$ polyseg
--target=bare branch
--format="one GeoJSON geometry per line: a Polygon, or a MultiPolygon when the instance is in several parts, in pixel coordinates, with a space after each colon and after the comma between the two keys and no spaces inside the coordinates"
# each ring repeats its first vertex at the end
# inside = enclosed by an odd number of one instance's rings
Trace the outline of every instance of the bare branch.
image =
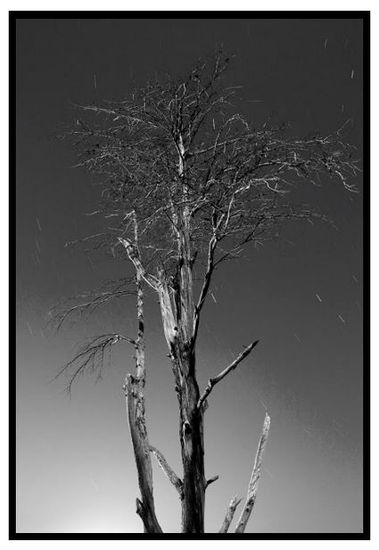
{"type": "Polygon", "coordinates": [[[209,485],[213,483],[219,479],[219,476],[217,475],[210,478],[206,481],[206,487],[207,489],[209,485]]]}
{"type": "Polygon", "coordinates": [[[198,409],[200,409],[207,398],[211,392],[214,386],[224,378],[228,373],[236,368],[240,362],[248,356],[254,347],[258,344],[259,340],[257,340],[251,344],[244,349],[233,362],[214,378],[210,378],[206,387],[198,402],[198,409]]]}
{"type": "Polygon", "coordinates": [[[134,265],[137,271],[141,275],[145,282],[155,290],[157,290],[158,286],[158,282],[155,277],[147,273],[141,261],[139,252],[137,247],[128,240],[119,236],[118,239],[125,248],[127,252],[129,258],[134,265]]]}
{"type": "Polygon", "coordinates": [[[208,256],[206,272],[205,271],[204,279],[197,305],[195,306],[194,315],[193,330],[193,334],[192,338],[194,343],[196,341],[200,320],[200,314],[208,292],[210,286],[212,274],[214,270],[214,256],[217,244],[217,239],[213,235],[209,242],[208,251],[208,256]]]}
{"type": "Polygon", "coordinates": [[[167,477],[174,486],[178,492],[181,500],[183,496],[183,482],[176,474],[169,465],[167,461],[161,452],[157,449],[154,446],[150,445],[150,452],[152,452],[156,458],[161,468],[164,472],[167,477]]]}
{"type": "Polygon", "coordinates": [[[244,533],[248,521],[255,503],[261,471],[262,462],[264,453],[267,443],[270,426],[270,417],[266,411],[262,432],[254,462],[254,466],[248,488],[246,502],[237,524],[235,531],[237,533],[244,533]]]}
{"type": "Polygon", "coordinates": [[[54,381],[67,371],[74,369],[70,377],[66,390],[70,395],[72,386],[76,379],[87,370],[93,371],[98,370],[98,377],[101,378],[101,373],[103,366],[106,352],[110,352],[112,346],[121,341],[125,341],[135,346],[135,340],[116,333],[112,333],[110,334],[104,334],[92,338],[81,346],[75,356],[61,368],[51,381],[52,383],[54,381]]]}
{"type": "Polygon", "coordinates": [[[235,497],[233,497],[228,506],[226,514],[222,525],[219,531],[219,533],[227,533],[230,525],[233,519],[236,509],[241,501],[243,499],[239,499],[236,495],[235,497]]]}
{"type": "Polygon", "coordinates": [[[125,279],[117,287],[109,290],[102,290],[93,292],[83,293],[67,300],[66,303],[61,303],[53,307],[49,312],[50,319],[48,324],[51,325],[58,332],[68,320],[76,319],[91,314],[100,307],[118,298],[135,295],[135,290],[124,288],[125,284],[125,279]]]}

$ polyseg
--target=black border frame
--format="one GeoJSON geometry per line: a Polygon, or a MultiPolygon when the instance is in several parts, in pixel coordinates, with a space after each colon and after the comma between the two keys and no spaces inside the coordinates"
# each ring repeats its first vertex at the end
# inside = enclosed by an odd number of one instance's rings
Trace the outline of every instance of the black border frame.
{"type": "Polygon", "coordinates": [[[168,539],[249,540],[370,540],[370,11],[163,11],[9,11],[9,328],[9,503],[9,540],[163,540],[168,539]],[[16,39],[16,23],[18,19],[54,19],[58,18],[73,19],[154,18],[200,18],[204,19],[227,18],[232,19],[253,17],[257,19],[313,19],[360,19],[363,23],[363,156],[364,178],[363,213],[363,300],[364,304],[363,327],[363,363],[364,367],[363,382],[363,527],[362,533],[270,533],[220,534],[216,533],[196,534],[164,533],[158,535],[135,533],[17,533],[16,528],[16,379],[15,364],[16,352],[15,280],[16,266],[15,247],[16,225],[16,192],[15,188],[16,176],[16,69],[15,65],[16,39]]]}

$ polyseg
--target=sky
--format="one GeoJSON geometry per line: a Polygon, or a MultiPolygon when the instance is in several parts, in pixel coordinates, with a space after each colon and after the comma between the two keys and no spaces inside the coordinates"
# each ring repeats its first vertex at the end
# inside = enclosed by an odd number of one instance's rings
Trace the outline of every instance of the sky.
{"type": "MultiPolygon", "coordinates": [[[[67,398],[64,380],[50,381],[85,337],[109,331],[134,332],[134,302],[128,299],[54,335],[46,325],[48,311],[57,301],[95,287],[108,278],[124,277],[124,266],[96,253],[90,257],[79,248],[65,248],[65,242],[91,234],[91,221],[86,215],[97,203],[90,177],[74,167],[75,157],[67,144],[55,138],[62,128],[77,118],[72,104],[124,97],[132,89],[159,73],[179,74],[220,45],[236,56],[229,75],[231,85],[242,85],[246,112],[253,121],[289,121],[293,132],[303,135],[315,130],[328,134],[350,119],[348,139],[362,151],[362,21],[342,19],[157,19],[30,19],[17,21],[16,72],[16,164],[17,230],[16,234],[17,338],[16,368],[17,394],[17,531],[21,533],[141,532],[141,522],[134,509],[139,490],[127,425],[122,387],[124,375],[134,368],[131,349],[119,348],[105,367],[102,382],[89,375],[81,379],[67,398]]],[[[245,251],[242,261],[226,265],[217,276],[204,314],[198,354],[198,375],[201,388],[239,353],[243,346],[258,338],[260,342],[250,357],[213,390],[205,422],[206,475],[221,477],[207,489],[206,532],[217,532],[233,495],[245,496],[266,408],[272,421],[256,505],[246,532],[257,533],[362,532],[362,202],[363,178],[356,179],[360,194],[350,194],[334,181],[316,189],[305,188],[300,197],[333,220],[336,225],[292,225],[283,231],[280,239],[261,248],[245,251]]],[[[147,416],[150,442],[161,450],[175,470],[180,473],[180,448],[177,436],[177,403],[156,301],[152,296],[146,307],[147,355],[147,416]]],[[[158,518],[165,532],[180,531],[180,509],[176,491],[154,464],[154,486],[158,518]]]]}

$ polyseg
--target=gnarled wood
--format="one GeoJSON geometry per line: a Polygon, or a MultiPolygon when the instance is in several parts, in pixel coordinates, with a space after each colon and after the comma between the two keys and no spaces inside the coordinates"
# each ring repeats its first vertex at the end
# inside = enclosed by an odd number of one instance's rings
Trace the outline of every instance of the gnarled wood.
{"type": "Polygon", "coordinates": [[[126,376],[124,389],[126,398],[128,420],[138,474],[138,479],[142,500],[137,499],[137,512],[143,521],[145,533],[158,533],[162,531],[155,514],[153,492],[152,468],[149,443],[146,427],[144,389],[146,379],[144,329],[144,305],[143,282],[146,278],[140,260],[138,245],[138,229],[137,220],[134,212],[132,212],[134,227],[134,244],[123,241],[130,260],[135,265],[136,271],[137,303],[137,318],[138,322],[137,337],[134,344],[135,354],[136,376],[130,374],[126,376]]]}
{"type": "Polygon", "coordinates": [[[227,533],[230,525],[232,521],[237,507],[241,501],[243,499],[239,499],[236,495],[235,497],[233,497],[228,506],[226,514],[222,525],[219,531],[219,533],[227,533]]]}
{"type": "Polygon", "coordinates": [[[244,533],[248,521],[255,503],[261,471],[261,467],[264,453],[268,438],[270,426],[270,416],[266,413],[262,431],[256,455],[253,469],[248,488],[246,501],[235,530],[236,533],[244,533]]]}
{"type": "Polygon", "coordinates": [[[182,533],[204,533],[204,510],[206,482],[204,468],[203,411],[196,408],[199,397],[199,390],[195,374],[195,356],[194,351],[188,343],[183,343],[178,335],[171,347],[171,360],[178,387],[178,396],[180,416],[179,421],[179,431],[183,469],[182,529],[182,533]]]}
{"type": "Polygon", "coordinates": [[[127,413],[129,426],[133,447],[138,475],[138,479],[142,500],[137,500],[137,512],[140,516],[144,525],[144,529],[146,533],[161,533],[162,531],[155,514],[153,492],[152,469],[145,419],[145,412],[144,399],[141,381],[128,374],[126,378],[124,387],[127,406],[127,413]]]}
{"type": "Polygon", "coordinates": [[[178,492],[181,499],[183,498],[183,483],[181,479],[180,479],[169,465],[167,461],[161,452],[157,449],[154,446],[150,445],[150,450],[155,456],[161,468],[167,477],[174,486],[178,492]]]}

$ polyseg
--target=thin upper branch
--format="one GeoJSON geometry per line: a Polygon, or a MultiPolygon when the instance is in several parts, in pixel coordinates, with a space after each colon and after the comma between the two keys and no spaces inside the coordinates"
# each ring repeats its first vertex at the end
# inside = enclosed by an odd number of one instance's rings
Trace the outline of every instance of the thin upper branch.
{"type": "MultiPolygon", "coordinates": [[[[218,234],[220,227],[224,220],[226,214],[222,214],[216,222],[216,214],[214,210],[212,223],[213,227],[213,233],[208,244],[207,265],[203,281],[203,283],[198,300],[197,304],[194,311],[193,334],[192,339],[195,343],[197,335],[200,321],[200,314],[209,290],[212,277],[215,267],[215,254],[219,238],[218,234]]],[[[226,217],[229,218],[229,210],[226,217]]]]}
{"type": "Polygon", "coordinates": [[[264,453],[267,443],[270,426],[270,417],[266,411],[264,423],[256,455],[253,469],[248,488],[246,502],[242,511],[235,530],[236,533],[244,533],[248,521],[255,503],[261,471],[262,462],[264,453]]]}
{"type": "Polygon", "coordinates": [[[103,334],[90,339],[82,345],[72,359],[65,364],[52,379],[51,382],[55,381],[64,373],[71,371],[66,390],[69,395],[73,385],[80,375],[88,370],[93,371],[98,370],[98,379],[100,379],[106,353],[110,351],[113,345],[121,341],[125,341],[135,346],[135,340],[116,333],[103,334]]]}
{"type": "Polygon", "coordinates": [[[210,285],[212,274],[214,270],[214,255],[217,244],[217,239],[213,236],[209,242],[208,250],[208,254],[207,267],[204,277],[203,284],[200,293],[197,305],[196,305],[194,314],[193,335],[193,341],[195,341],[197,336],[200,320],[200,313],[206,298],[210,285]]]}
{"type": "Polygon", "coordinates": [[[206,387],[198,402],[198,408],[200,409],[204,402],[207,398],[211,392],[214,386],[224,378],[228,373],[236,368],[240,362],[248,356],[254,347],[258,344],[259,340],[257,340],[245,348],[231,364],[222,371],[215,377],[209,379],[206,387]]]}
{"type": "Polygon", "coordinates": [[[116,299],[124,297],[131,296],[136,294],[135,290],[130,287],[133,278],[123,278],[116,281],[109,281],[100,288],[96,290],[85,292],[75,296],[66,299],[65,302],[61,302],[53,306],[48,312],[49,318],[48,325],[58,332],[67,321],[72,320],[80,319],[86,315],[90,315],[100,307],[105,305],[116,299]]]}

